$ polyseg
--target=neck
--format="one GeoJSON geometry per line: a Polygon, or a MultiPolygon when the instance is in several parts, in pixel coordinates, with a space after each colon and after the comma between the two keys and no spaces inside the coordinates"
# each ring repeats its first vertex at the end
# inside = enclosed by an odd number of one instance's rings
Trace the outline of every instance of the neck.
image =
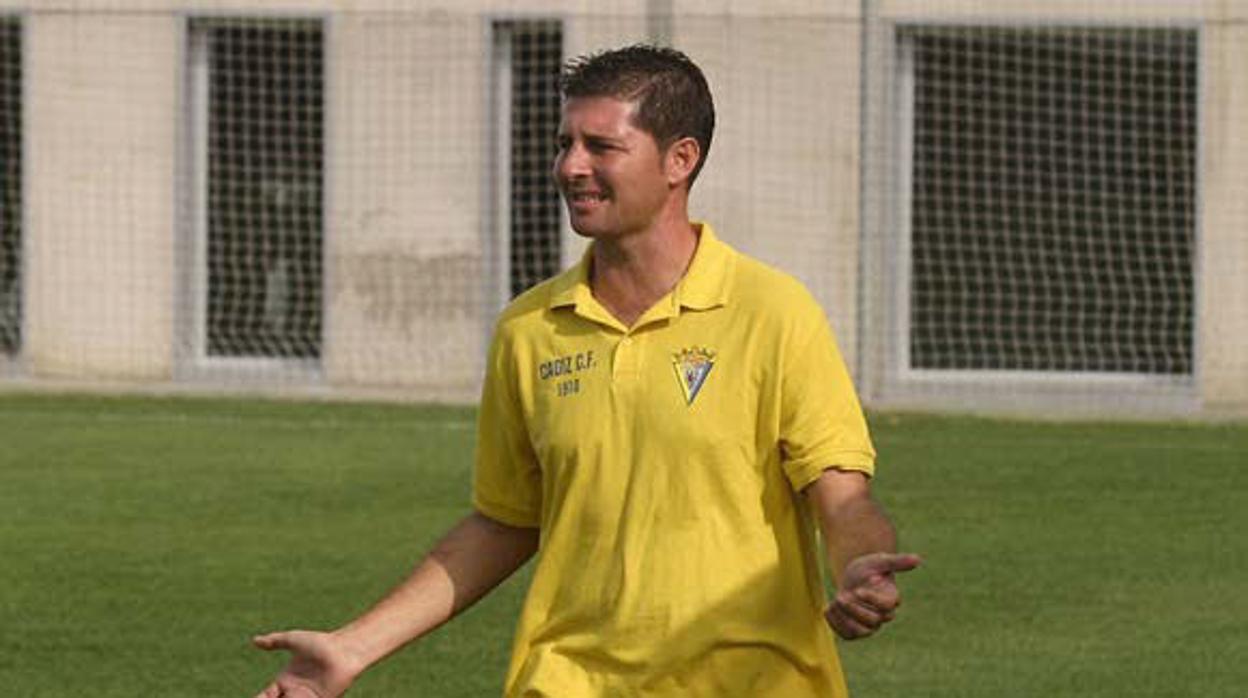
{"type": "Polygon", "coordinates": [[[605,308],[626,326],[631,327],[645,312],[674,288],[686,272],[697,247],[699,237],[698,230],[683,216],[664,225],[657,225],[643,232],[614,239],[595,240],[592,250],[591,290],[605,308]]]}

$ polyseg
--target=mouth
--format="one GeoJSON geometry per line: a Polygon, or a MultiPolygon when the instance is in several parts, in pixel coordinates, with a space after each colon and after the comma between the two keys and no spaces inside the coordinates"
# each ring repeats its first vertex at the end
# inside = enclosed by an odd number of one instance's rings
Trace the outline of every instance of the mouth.
{"type": "Polygon", "coordinates": [[[591,190],[583,190],[581,191],[565,191],[564,196],[569,206],[580,207],[591,206],[605,202],[608,198],[607,194],[603,191],[591,190]]]}

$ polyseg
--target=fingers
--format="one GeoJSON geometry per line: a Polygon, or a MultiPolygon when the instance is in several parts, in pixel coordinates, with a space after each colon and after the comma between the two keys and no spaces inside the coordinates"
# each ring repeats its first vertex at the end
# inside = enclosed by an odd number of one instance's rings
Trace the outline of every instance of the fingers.
{"type": "Polygon", "coordinates": [[[825,618],[831,628],[842,638],[846,640],[854,640],[867,637],[874,633],[878,627],[872,627],[849,615],[843,607],[834,603],[825,611],[825,618]]]}
{"type": "Polygon", "coordinates": [[[897,609],[901,604],[900,593],[892,576],[894,572],[912,570],[921,564],[921,560],[917,555],[903,554],[880,553],[863,556],[853,561],[847,569],[846,585],[837,592],[825,614],[825,618],[834,631],[843,639],[854,640],[870,636],[877,632],[886,624],[895,619],[897,609]]]}
{"type": "Polygon", "coordinates": [[[886,583],[875,585],[863,586],[843,592],[850,595],[846,602],[856,602],[883,613],[892,613],[901,605],[901,599],[899,591],[894,583],[886,583]]]}
{"type": "MultiPolygon", "coordinates": [[[[265,651],[271,651],[277,649],[284,649],[288,646],[283,633],[269,633],[269,634],[254,636],[252,640],[253,645],[265,651]]],[[[264,688],[260,693],[256,694],[254,698],[281,698],[283,693],[282,689],[276,681],[264,688]]]]}
{"type": "Polygon", "coordinates": [[[895,614],[890,611],[883,612],[855,603],[845,604],[838,601],[830,605],[825,613],[825,618],[834,631],[845,640],[852,640],[867,637],[879,631],[886,623],[890,622],[895,618],[895,614]]]}
{"type": "Polygon", "coordinates": [[[895,609],[899,605],[895,600],[891,603],[887,600],[875,602],[863,598],[860,594],[841,592],[834,598],[834,604],[849,616],[872,627],[877,626],[895,616],[895,609]]]}
{"type": "Polygon", "coordinates": [[[895,612],[900,604],[900,598],[894,585],[889,584],[879,588],[869,587],[839,591],[835,596],[832,604],[841,614],[872,631],[895,618],[895,612]]]}

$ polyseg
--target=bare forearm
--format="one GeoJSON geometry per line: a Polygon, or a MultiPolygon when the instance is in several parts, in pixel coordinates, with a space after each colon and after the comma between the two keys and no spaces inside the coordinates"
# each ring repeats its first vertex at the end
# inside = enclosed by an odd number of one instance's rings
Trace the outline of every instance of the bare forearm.
{"type": "Polygon", "coordinates": [[[880,505],[871,496],[869,482],[861,473],[830,470],[809,487],[808,494],[819,520],[830,568],[838,581],[849,562],[860,556],[873,553],[894,553],[897,545],[895,529],[880,505]]]}
{"type": "Polygon", "coordinates": [[[409,642],[430,632],[482,597],[524,564],[536,550],[538,537],[536,529],[515,528],[494,521],[475,512],[464,519],[447,533],[406,579],[366,613],[334,633],[350,648],[364,666],[370,666],[409,642]]]}
{"type": "Polygon", "coordinates": [[[825,541],[828,562],[837,584],[837,591],[824,613],[828,624],[842,639],[853,640],[870,636],[893,619],[902,600],[894,578],[895,574],[917,568],[922,562],[917,555],[896,553],[896,535],[894,527],[882,509],[871,496],[869,479],[861,473],[829,469],[807,488],[807,494],[818,516],[825,541]]]}
{"type": "Polygon", "coordinates": [[[897,551],[896,531],[890,520],[876,501],[867,495],[847,502],[840,508],[827,517],[823,525],[824,538],[829,564],[838,582],[849,562],[861,556],[873,553],[892,553],[897,551]]]}

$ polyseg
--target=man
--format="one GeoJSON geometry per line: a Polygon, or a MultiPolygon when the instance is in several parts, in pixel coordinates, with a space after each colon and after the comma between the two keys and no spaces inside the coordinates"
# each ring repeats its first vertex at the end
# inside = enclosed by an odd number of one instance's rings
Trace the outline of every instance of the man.
{"type": "Polygon", "coordinates": [[[580,265],[518,297],[498,320],[480,412],[473,512],[450,531],[404,583],[363,616],[331,634],[296,631],[258,637],[257,646],[292,651],[292,662],[259,696],[338,696],[371,664],[436,627],[482,596],[537,553],[536,568],[517,632],[504,692],[513,697],[672,696],[844,696],[846,692],[829,626],[847,640],[870,635],[893,617],[900,600],[893,574],[917,566],[917,556],[895,554],[895,531],[869,492],[874,455],[857,400],[823,313],[799,283],[733,251],[687,214],[688,191],[706,158],[714,125],[712,97],[700,70],[680,52],[638,45],[570,62],[562,78],[563,107],[554,172],[574,230],[594,241],[580,265]],[[818,519],[838,591],[826,610],[811,515],[818,519]]]}

